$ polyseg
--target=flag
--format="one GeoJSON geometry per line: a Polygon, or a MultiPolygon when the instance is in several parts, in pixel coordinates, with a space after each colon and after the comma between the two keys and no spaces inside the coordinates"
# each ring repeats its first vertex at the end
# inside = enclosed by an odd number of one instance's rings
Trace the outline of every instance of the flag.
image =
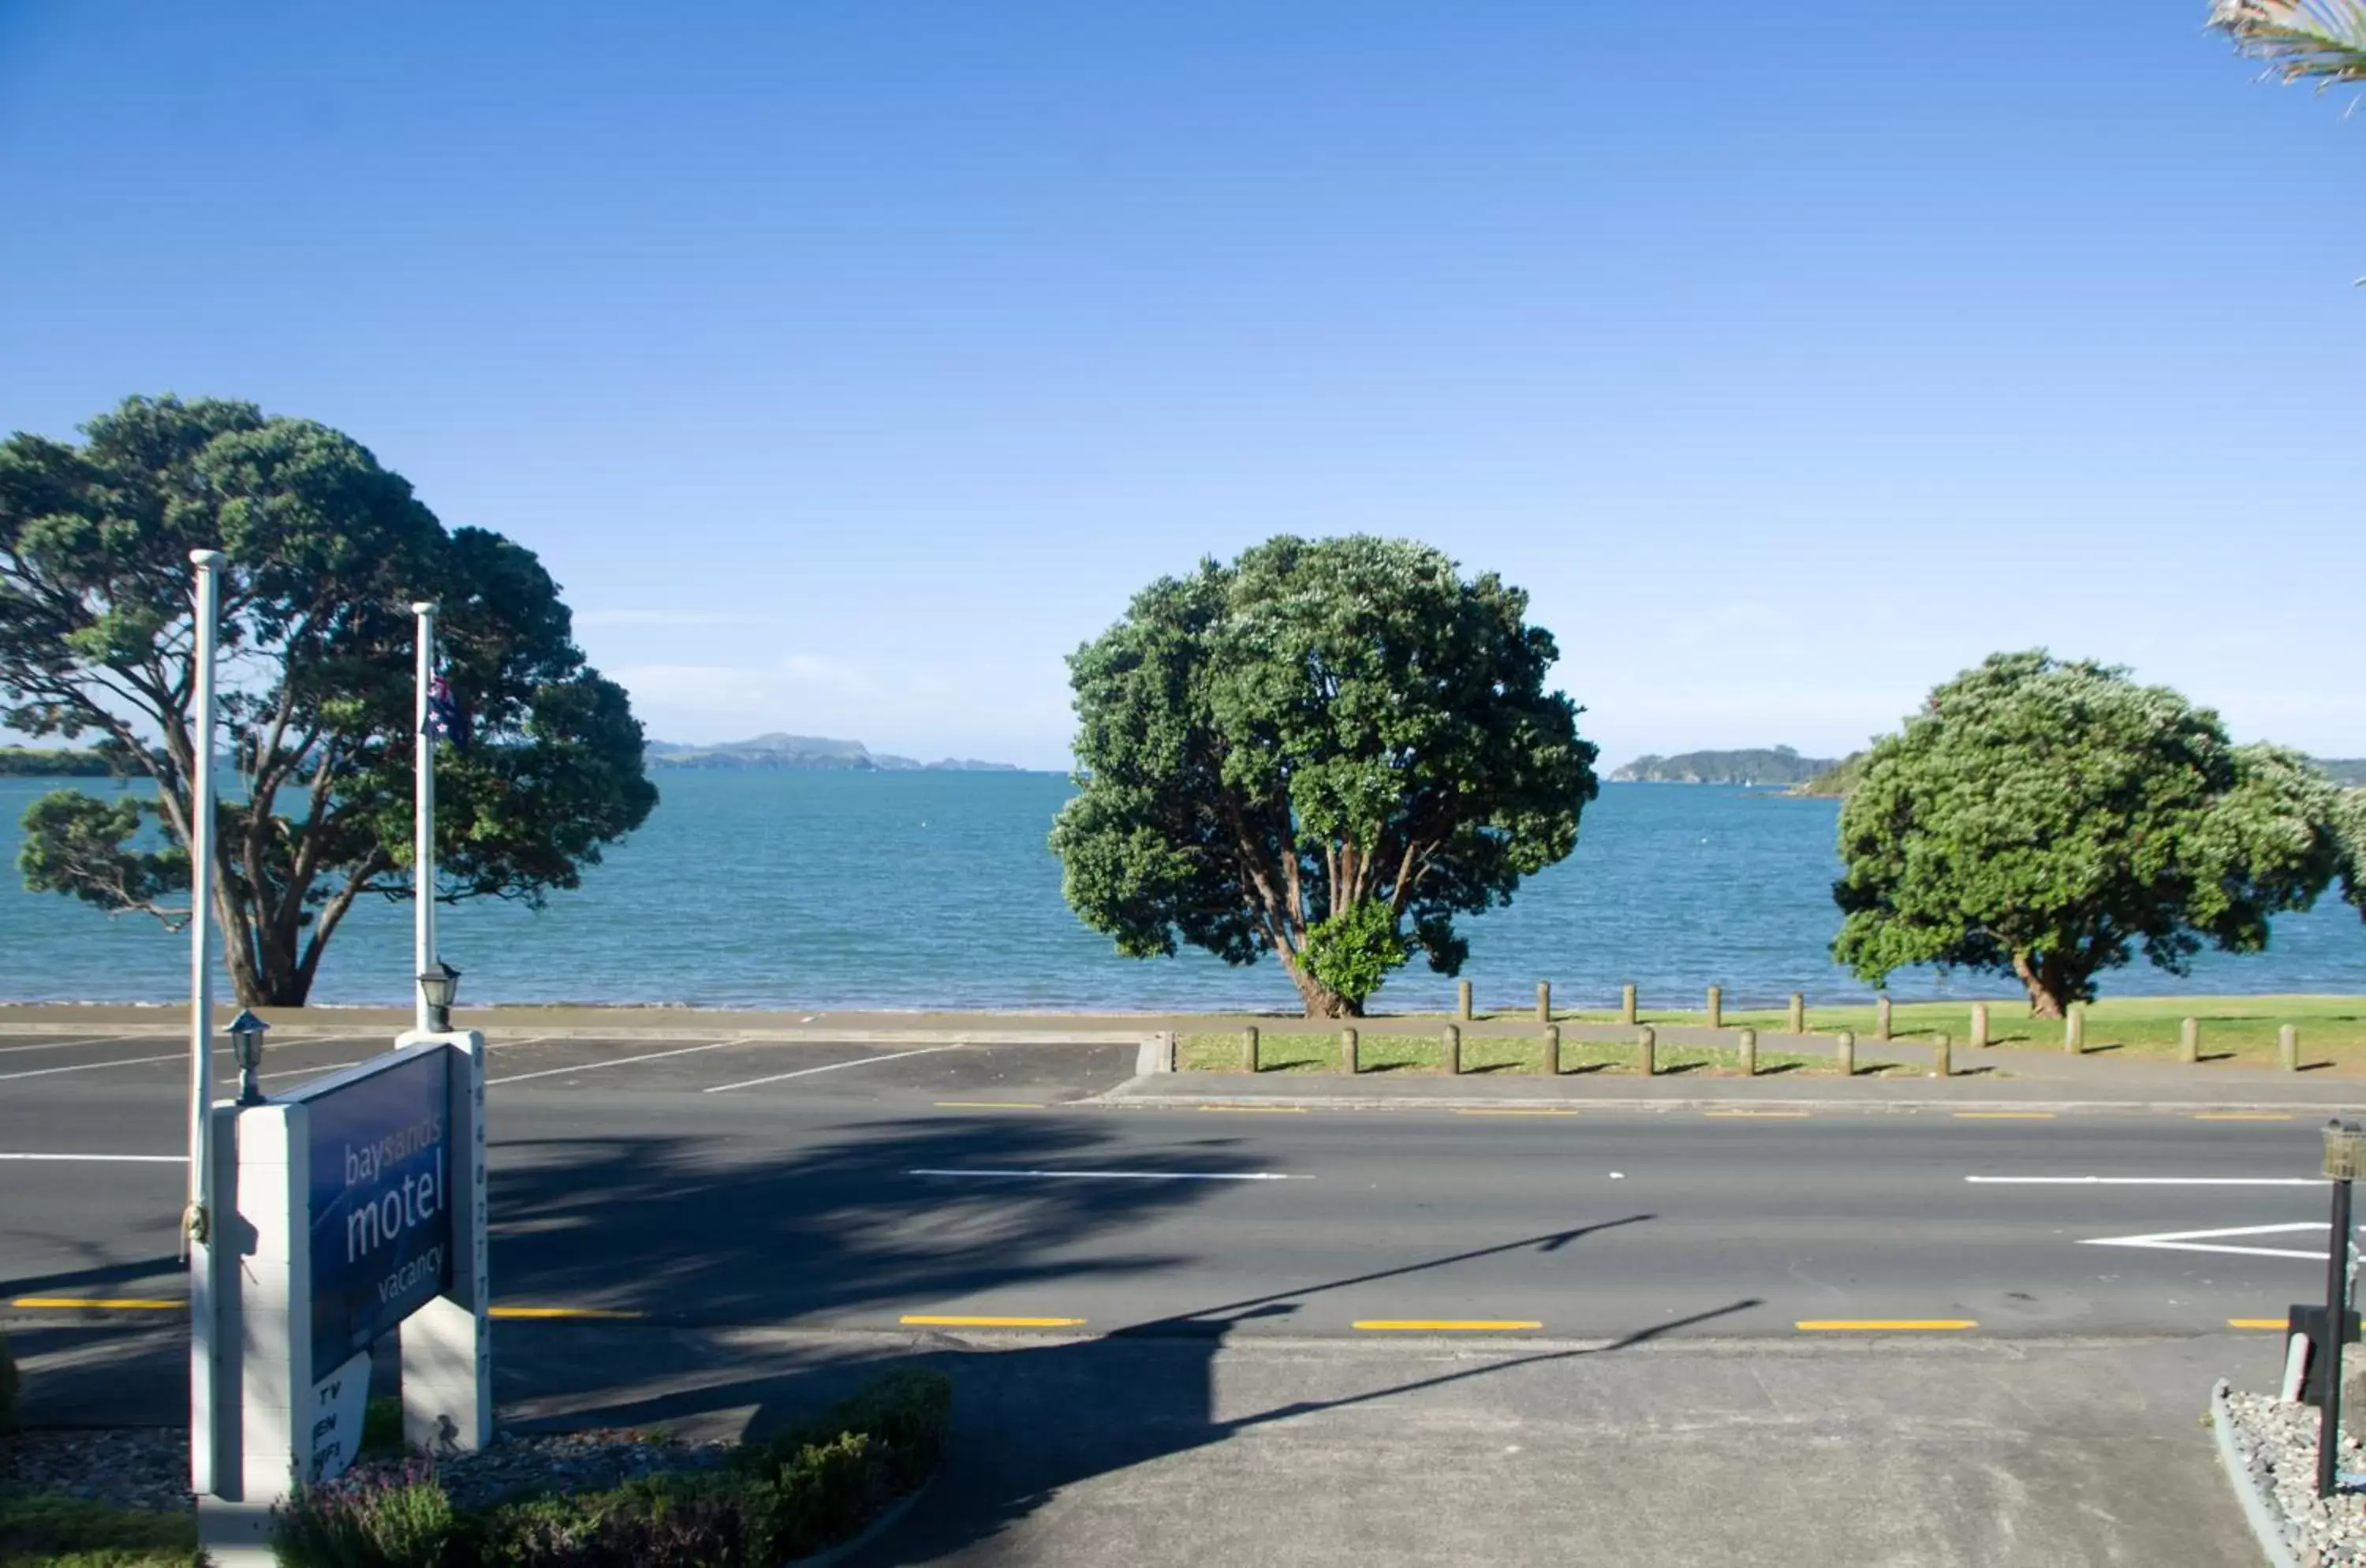
{"type": "Polygon", "coordinates": [[[457,750],[465,750],[472,739],[472,724],[465,707],[455,698],[445,677],[440,671],[432,680],[429,690],[426,716],[421,732],[430,739],[448,740],[457,750]]]}

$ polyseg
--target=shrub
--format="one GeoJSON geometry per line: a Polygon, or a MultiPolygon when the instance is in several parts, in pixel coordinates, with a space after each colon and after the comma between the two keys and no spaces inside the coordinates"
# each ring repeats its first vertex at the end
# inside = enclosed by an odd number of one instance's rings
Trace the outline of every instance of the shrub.
{"type": "Polygon", "coordinates": [[[15,1422],[19,1380],[19,1374],[6,1336],[0,1334],[0,1433],[12,1429],[15,1422]]]}
{"type": "Polygon", "coordinates": [[[879,1380],[814,1420],[763,1443],[742,1445],[723,1471],[655,1475],[597,1494],[516,1498],[456,1517],[445,1494],[422,1466],[377,1477],[365,1473],[306,1491],[281,1514],[274,1543],[286,1568],[770,1568],[847,1537],[895,1496],[920,1483],[938,1461],[950,1424],[951,1383],[941,1372],[908,1371],[879,1380]]]}
{"type": "Polygon", "coordinates": [[[0,1482],[0,1564],[55,1564],[62,1568],[167,1568],[192,1563],[196,1556],[197,1538],[194,1514],[123,1508],[96,1501],[27,1491],[0,1482]]]}
{"type": "Polygon", "coordinates": [[[367,1472],[299,1491],[275,1520],[274,1549],[284,1568],[442,1568],[458,1525],[447,1495],[428,1469],[414,1465],[392,1473],[367,1472]]]}

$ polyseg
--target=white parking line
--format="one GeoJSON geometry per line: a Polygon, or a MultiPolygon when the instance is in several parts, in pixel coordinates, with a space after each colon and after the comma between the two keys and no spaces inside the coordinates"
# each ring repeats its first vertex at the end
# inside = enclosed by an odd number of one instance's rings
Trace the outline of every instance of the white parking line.
{"type": "Polygon", "coordinates": [[[51,1041],[35,1043],[0,1047],[0,1055],[10,1055],[32,1052],[46,1052],[88,1046],[128,1043],[130,1037],[104,1036],[51,1041]]]}
{"type": "Polygon", "coordinates": [[[2299,1222],[2112,1237],[2082,1239],[2079,1245],[2088,1245],[2326,1261],[2327,1252],[2236,1245],[2210,1245],[2210,1238],[2272,1235],[2298,1232],[2327,1232],[2327,1222],[2299,1222]]]}
{"type": "Polygon", "coordinates": [[[487,1087],[576,1073],[704,1052],[747,1043],[745,1040],[736,1038],[708,1043],[625,1057],[597,1061],[486,1079],[487,1087]]]}
{"type": "Polygon", "coordinates": [[[187,1156],[181,1155],[39,1153],[0,1152],[0,1161],[91,1163],[152,1163],[186,1165],[187,1156]]]}
{"type": "Polygon", "coordinates": [[[710,1094],[770,1084],[806,1076],[846,1068],[877,1064],[917,1055],[962,1049],[958,1044],[938,1046],[863,1057],[820,1066],[745,1081],[709,1088],[703,1091],[710,1094]]]}
{"type": "Polygon", "coordinates": [[[184,1051],[161,1055],[102,1062],[79,1064],[5,1074],[0,1074],[0,1081],[9,1081],[44,1076],[166,1062],[187,1060],[187,1053],[184,1051]]]}
{"type": "Polygon", "coordinates": [[[2242,1187],[2311,1187],[2326,1185],[2324,1178],[2189,1178],[2071,1176],[1971,1176],[1965,1177],[1966,1183],[2008,1185],[2152,1186],[2242,1187]]]}
{"type": "Polygon", "coordinates": [[[1042,1179],[1056,1179],[1114,1180],[1200,1180],[1274,1181],[1313,1179],[1309,1176],[1270,1172],[1212,1172],[993,1168],[920,1168],[908,1170],[907,1175],[939,1178],[1042,1179]]]}

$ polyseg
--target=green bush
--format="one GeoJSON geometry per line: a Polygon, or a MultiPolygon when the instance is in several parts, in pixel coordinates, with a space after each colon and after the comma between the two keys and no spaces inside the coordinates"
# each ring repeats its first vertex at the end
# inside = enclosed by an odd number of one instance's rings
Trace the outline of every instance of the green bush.
{"type": "Polygon", "coordinates": [[[274,1543],[285,1568],[769,1568],[850,1536],[884,1506],[924,1480],[940,1458],[950,1426],[951,1383],[941,1372],[908,1371],[880,1379],[809,1423],[736,1450],[723,1471],[659,1474],[597,1494],[518,1498],[456,1515],[430,1472],[416,1466],[394,1475],[363,1473],[304,1492],[281,1514],[274,1543]]]}
{"type": "Polygon", "coordinates": [[[12,1429],[15,1423],[19,1381],[18,1371],[6,1336],[0,1334],[0,1433],[12,1429]]]}

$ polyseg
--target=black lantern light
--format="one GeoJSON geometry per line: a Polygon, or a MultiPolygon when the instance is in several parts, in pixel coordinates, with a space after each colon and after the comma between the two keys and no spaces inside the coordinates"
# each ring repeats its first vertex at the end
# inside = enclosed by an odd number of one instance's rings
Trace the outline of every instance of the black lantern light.
{"type": "Polygon", "coordinates": [[[256,1106],[265,1102],[257,1077],[264,1055],[264,1037],[270,1025],[248,1010],[242,1010],[227,1027],[233,1040],[235,1059],[241,1071],[241,1084],[237,1103],[242,1106],[256,1106]]]}
{"type": "Polygon", "coordinates": [[[460,972],[438,958],[429,969],[417,976],[422,998],[427,1009],[433,1032],[442,1033],[450,1031],[450,1010],[456,996],[460,972]]]}

